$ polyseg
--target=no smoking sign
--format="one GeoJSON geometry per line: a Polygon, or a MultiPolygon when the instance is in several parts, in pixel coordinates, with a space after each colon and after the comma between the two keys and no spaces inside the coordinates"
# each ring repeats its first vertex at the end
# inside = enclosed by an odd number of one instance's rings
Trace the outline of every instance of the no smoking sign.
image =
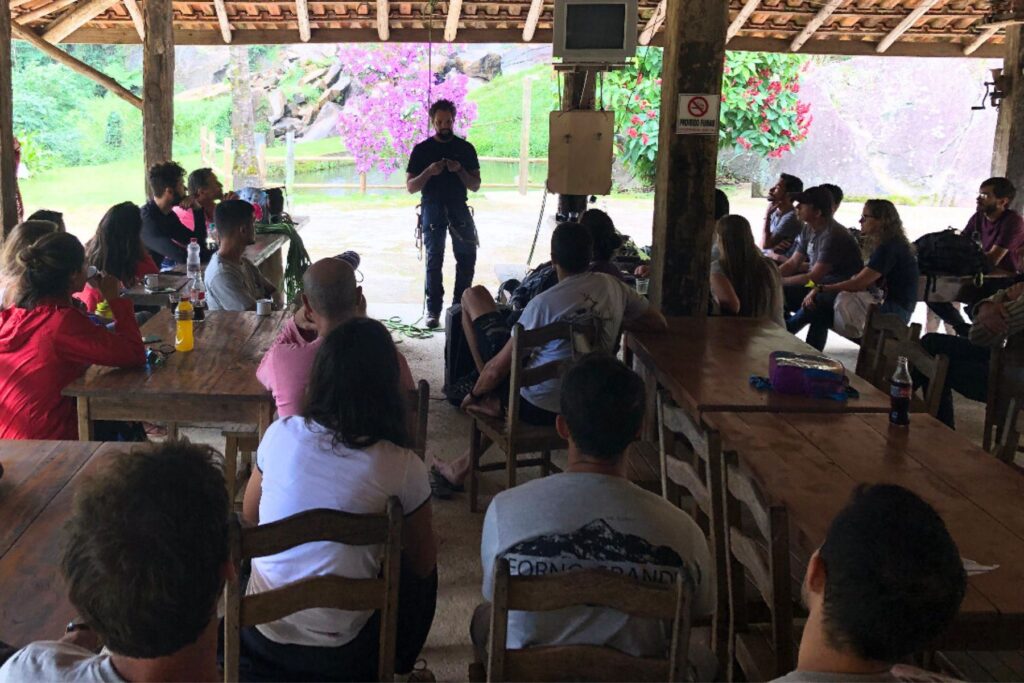
{"type": "Polygon", "coordinates": [[[679,94],[676,133],[680,135],[717,135],[718,131],[720,96],[712,94],[679,94]]]}

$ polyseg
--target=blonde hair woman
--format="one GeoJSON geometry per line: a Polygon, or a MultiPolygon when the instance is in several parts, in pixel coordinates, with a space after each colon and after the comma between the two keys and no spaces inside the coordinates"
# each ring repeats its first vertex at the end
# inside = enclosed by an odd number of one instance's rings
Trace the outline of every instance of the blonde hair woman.
{"type": "Polygon", "coordinates": [[[755,245],[750,223],[740,215],[727,215],[716,223],[716,236],[719,258],[712,262],[710,281],[712,293],[722,314],[746,317],[768,317],[779,324],[784,325],[782,281],[777,268],[755,245]]]}
{"type": "Polygon", "coordinates": [[[13,305],[17,295],[15,286],[23,270],[18,260],[18,254],[31,245],[44,235],[59,232],[59,226],[51,221],[39,220],[28,220],[17,225],[10,231],[0,250],[0,310],[13,305]]]}

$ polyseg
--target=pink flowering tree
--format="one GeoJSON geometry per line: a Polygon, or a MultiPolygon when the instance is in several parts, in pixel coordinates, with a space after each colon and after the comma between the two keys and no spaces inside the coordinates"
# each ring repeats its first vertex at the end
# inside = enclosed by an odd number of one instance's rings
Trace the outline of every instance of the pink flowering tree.
{"type": "MultiPolygon", "coordinates": [[[[408,158],[414,145],[430,135],[428,112],[431,102],[441,99],[452,100],[457,110],[455,133],[464,135],[476,117],[476,104],[466,101],[468,77],[453,71],[443,75],[429,73],[427,45],[403,43],[389,43],[381,45],[340,45],[338,51],[339,61],[352,80],[352,93],[338,119],[338,130],[359,172],[377,171],[387,176],[397,170],[408,158]]],[[[435,68],[446,63],[448,55],[435,50],[432,63],[435,68]]]]}
{"type": "MultiPolygon", "coordinates": [[[[720,149],[740,148],[766,158],[779,158],[790,152],[807,137],[812,121],[810,105],[799,100],[800,76],[807,66],[806,56],[728,51],[724,69],[719,141],[720,149]]],[[[661,97],[662,52],[661,48],[642,48],[626,69],[608,75],[604,87],[611,95],[610,107],[615,110],[617,148],[621,159],[637,178],[652,187],[655,179],[661,97]]]]}

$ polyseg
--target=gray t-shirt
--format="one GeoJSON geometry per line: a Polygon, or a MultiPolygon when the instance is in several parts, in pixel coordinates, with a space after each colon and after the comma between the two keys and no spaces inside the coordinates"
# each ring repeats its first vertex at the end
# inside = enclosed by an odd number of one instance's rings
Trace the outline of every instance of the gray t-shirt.
{"type": "MultiPolygon", "coordinates": [[[[593,350],[610,352],[614,349],[623,322],[635,320],[648,309],[650,303],[618,279],[603,273],[584,273],[568,277],[532,299],[524,310],[518,321],[527,330],[537,329],[558,321],[585,322],[595,319],[599,321],[599,337],[593,350]]],[[[537,407],[556,413],[560,411],[560,382],[556,379],[521,389],[521,395],[537,407]]],[[[572,348],[566,340],[557,340],[535,350],[526,363],[528,368],[572,357],[572,348]]]]}
{"type": "MultiPolygon", "coordinates": [[[[547,574],[579,568],[603,568],[658,583],[673,584],[679,575],[691,585],[693,616],[709,615],[714,609],[714,571],[706,538],[690,516],[659,496],[646,491],[623,478],[591,473],[563,473],[523,484],[496,495],[486,512],[481,543],[484,598],[493,600],[493,573],[496,559],[508,558],[512,575],[547,574]]],[[[510,649],[538,645],[596,644],[610,646],[636,656],[663,656],[670,637],[661,621],[634,618],[613,609],[577,607],[542,613],[511,611],[506,642],[510,649]]]]}
{"type": "Polygon", "coordinates": [[[863,266],[863,260],[858,243],[848,229],[832,219],[820,232],[815,232],[810,226],[806,226],[797,241],[796,252],[806,256],[812,270],[819,261],[831,265],[831,271],[820,284],[827,284],[844,281],[859,273],[863,266]]]}
{"type": "Polygon", "coordinates": [[[894,683],[899,680],[888,671],[881,674],[858,674],[804,671],[796,670],[774,680],[771,683],[894,683]]]}
{"type": "Polygon", "coordinates": [[[772,214],[769,220],[769,227],[772,237],[781,240],[789,240],[793,242],[785,252],[780,252],[790,257],[796,250],[796,242],[802,231],[804,226],[797,215],[796,210],[791,208],[784,213],[777,209],[772,214]]]}
{"type": "Polygon", "coordinates": [[[204,277],[207,293],[207,302],[210,310],[242,311],[255,310],[257,299],[269,297],[275,291],[275,287],[268,281],[251,261],[243,257],[239,265],[222,260],[219,253],[213,255],[207,267],[204,277]]]}
{"type": "Polygon", "coordinates": [[[81,683],[122,683],[125,679],[120,676],[112,664],[110,655],[105,650],[99,655],[73,644],[54,641],[41,641],[30,644],[12,655],[0,669],[0,683],[23,683],[27,681],[73,681],[81,683]]]}

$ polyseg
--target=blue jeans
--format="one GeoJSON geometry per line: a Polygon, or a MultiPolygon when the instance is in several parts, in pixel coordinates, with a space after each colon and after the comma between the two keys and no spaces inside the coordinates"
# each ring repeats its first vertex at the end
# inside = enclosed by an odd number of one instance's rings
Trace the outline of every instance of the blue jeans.
{"type": "Polygon", "coordinates": [[[810,326],[806,339],[807,344],[822,352],[828,339],[828,333],[833,323],[833,309],[837,293],[819,293],[815,298],[816,307],[811,311],[802,307],[803,300],[810,290],[801,285],[790,285],[783,288],[784,292],[787,310],[794,312],[786,321],[787,330],[795,335],[806,326],[810,326]]]}
{"type": "Polygon", "coordinates": [[[426,255],[426,268],[425,287],[428,314],[439,318],[443,306],[444,292],[442,272],[447,236],[450,230],[452,236],[452,249],[456,262],[455,288],[453,294],[453,304],[460,303],[463,292],[472,285],[475,269],[478,241],[472,214],[464,203],[449,205],[423,203],[421,210],[420,223],[423,234],[423,242],[426,255]]]}

